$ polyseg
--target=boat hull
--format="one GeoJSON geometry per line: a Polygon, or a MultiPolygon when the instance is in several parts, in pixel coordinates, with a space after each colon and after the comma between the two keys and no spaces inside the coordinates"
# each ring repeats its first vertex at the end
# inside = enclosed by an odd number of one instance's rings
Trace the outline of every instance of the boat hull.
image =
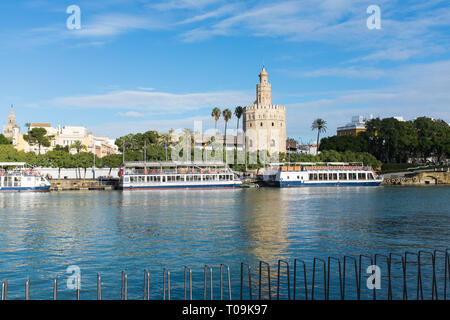
{"type": "Polygon", "coordinates": [[[274,181],[272,182],[266,182],[267,186],[283,188],[298,187],[309,187],[309,186],[313,187],[322,186],[379,186],[381,183],[381,181],[353,182],[328,182],[318,183],[310,182],[312,183],[307,182],[287,181],[274,181]]]}
{"type": "Polygon", "coordinates": [[[40,187],[8,187],[0,188],[0,193],[22,192],[49,192],[50,190],[50,186],[44,186],[40,187]]]}
{"type": "Polygon", "coordinates": [[[175,185],[171,186],[167,185],[149,186],[119,186],[119,189],[124,191],[139,190],[168,190],[181,189],[190,190],[188,189],[197,190],[222,189],[233,189],[240,188],[242,184],[230,184],[222,185],[219,184],[215,185],[175,185]]]}

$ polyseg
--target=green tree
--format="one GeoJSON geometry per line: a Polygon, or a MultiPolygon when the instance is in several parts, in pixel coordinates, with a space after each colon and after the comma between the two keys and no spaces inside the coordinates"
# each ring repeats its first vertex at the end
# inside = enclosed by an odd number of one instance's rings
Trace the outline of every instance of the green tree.
{"type": "Polygon", "coordinates": [[[226,146],[227,130],[227,126],[228,122],[231,118],[232,117],[232,113],[229,109],[225,109],[222,113],[225,123],[224,140],[224,148],[226,152],[226,146]]]}
{"type": "Polygon", "coordinates": [[[326,132],[327,127],[326,126],[327,122],[325,120],[318,118],[319,119],[314,120],[311,127],[313,131],[316,130],[317,130],[317,143],[316,156],[318,152],[320,144],[320,133],[322,133],[326,132]]]}
{"type": "Polygon", "coordinates": [[[61,168],[68,168],[72,166],[73,164],[73,160],[71,154],[67,151],[63,149],[58,149],[60,150],[53,150],[47,153],[46,157],[49,161],[50,162],[52,167],[57,167],[58,169],[58,179],[60,179],[60,176],[61,168]]]}
{"type": "Polygon", "coordinates": [[[0,144],[11,144],[12,142],[11,140],[7,138],[2,134],[0,134],[0,144]]]}
{"type": "Polygon", "coordinates": [[[82,151],[88,150],[87,149],[87,148],[81,141],[77,140],[70,145],[70,150],[75,149],[78,154],[82,151]]]}
{"type": "Polygon", "coordinates": [[[99,159],[101,166],[105,167],[105,166],[109,168],[109,175],[111,175],[111,172],[113,168],[119,168],[122,162],[122,155],[118,154],[111,154],[99,159]]]}
{"type": "Polygon", "coordinates": [[[73,158],[77,168],[83,168],[84,170],[84,180],[86,177],[87,168],[89,168],[93,166],[93,161],[94,157],[93,153],[81,152],[73,156],[73,158]]]}
{"type": "Polygon", "coordinates": [[[237,148],[238,139],[239,127],[240,118],[242,117],[244,111],[243,107],[239,106],[237,106],[234,111],[234,115],[235,115],[237,119],[236,134],[236,143],[235,147],[237,148]]]}
{"type": "Polygon", "coordinates": [[[366,136],[364,132],[363,132],[356,136],[344,135],[346,136],[335,136],[322,138],[320,144],[320,151],[329,150],[334,150],[340,152],[348,151],[359,152],[368,152],[368,145],[366,136]]]}
{"type": "Polygon", "coordinates": [[[47,136],[47,132],[45,128],[33,128],[33,129],[23,136],[24,140],[28,142],[31,145],[38,145],[38,154],[40,155],[41,150],[41,146],[48,147],[50,147],[50,138],[52,137],[47,136]]]}
{"type": "Polygon", "coordinates": [[[215,120],[215,128],[217,131],[217,123],[221,115],[221,110],[219,108],[215,107],[212,111],[211,115],[215,120]]]}

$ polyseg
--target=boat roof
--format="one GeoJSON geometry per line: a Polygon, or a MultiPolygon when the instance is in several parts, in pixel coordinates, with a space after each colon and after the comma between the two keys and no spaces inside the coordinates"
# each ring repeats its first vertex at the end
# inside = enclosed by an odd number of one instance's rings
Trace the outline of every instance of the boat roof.
{"type": "Polygon", "coordinates": [[[312,166],[318,165],[337,166],[357,165],[363,165],[363,162],[283,162],[281,163],[271,163],[269,164],[273,166],[280,165],[284,165],[282,166],[291,165],[314,165],[312,166]]]}
{"type": "Polygon", "coordinates": [[[181,167],[186,166],[193,167],[191,166],[200,167],[224,167],[228,165],[223,162],[216,161],[206,162],[183,162],[179,161],[169,162],[152,162],[136,161],[133,162],[125,162],[121,164],[120,168],[129,167],[134,168],[157,167],[181,167]]]}
{"type": "Polygon", "coordinates": [[[0,167],[24,167],[28,164],[25,162],[0,162],[0,167]]]}

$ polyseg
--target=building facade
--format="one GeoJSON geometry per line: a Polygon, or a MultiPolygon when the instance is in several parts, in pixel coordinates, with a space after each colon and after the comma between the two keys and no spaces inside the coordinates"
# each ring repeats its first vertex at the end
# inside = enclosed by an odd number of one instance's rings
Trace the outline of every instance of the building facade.
{"type": "Polygon", "coordinates": [[[243,126],[246,138],[246,151],[253,152],[260,150],[266,150],[272,154],[275,153],[286,152],[286,111],[285,106],[279,105],[275,105],[271,103],[271,85],[268,81],[268,74],[264,67],[259,75],[260,81],[256,88],[256,99],[253,105],[245,106],[243,117],[243,126]]]}
{"type": "Polygon", "coordinates": [[[365,122],[368,120],[363,118],[363,116],[353,116],[350,123],[348,123],[344,126],[338,127],[337,130],[337,136],[344,136],[348,135],[353,136],[357,136],[359,133],[367,131],[366,130],[365,122]]]}
{"type": "Polygon", "coordinates": [[[50,140],[50,146],[48,147],[41,146],[40,151],[38,145],[31,145],[25,140],[20,132],[19,126],[16,125],[13,108],[11,107],[10,113],[8,119],[8,124],[3,127],[3,132],[6,137],[12,139],[13,145],[18,151],[31,152],[44,154],[52,150],[58,145],[62,147],[68,147],[70,152],[73,154],[78,151],[70,147],[78,140],[85,147],[82,151],[95,153],[98,158],[111,154],[118,154],[118,147],[115,145],[114,140],[107,137],[99,136],[101,137],[94,136],[86,127],[76,126],[52,127],[51,123],[30,123],[28,129],[29,130],[36,128],[43,128],[47,131],[47,135],[50,140]]]}

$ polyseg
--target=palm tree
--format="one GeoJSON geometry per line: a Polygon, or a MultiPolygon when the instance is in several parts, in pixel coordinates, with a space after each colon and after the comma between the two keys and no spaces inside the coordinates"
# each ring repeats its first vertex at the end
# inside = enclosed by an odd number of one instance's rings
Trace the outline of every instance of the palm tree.
{"type": "Polygon", "coordinates": [[[237,123],[236,140],[236,147],[237,149],[238,138],[239,122],[244,110],[241,106],[237,106],[235,109],[234,113],[237,119],[237,123]]]}
{"type": "Polygon", "coordinates": [[[228,109],[225,109],[222,114],[225,121],[225,129],[224,144],[224,148],[226,152],[226,147],[227,129],[227,124],[229,120],[230,120],[232,116],[232,112],[228,109]]]}
{"type": "Polygon", "coordinates": [[[81,141],[78,140],[76,141],[70,145],[70,149],[76,149],[77,153],[80,153],[82,149],[83,150],[84,150],[88,149],[86,147],[81,141]]]}
{"type": "Polygon", "coordinates": [[[215,107],[212,112],[211,115],[215,120],[215,128],[217,131],[217,122],[219,119],[221,115],[221,110],[219,108],[215,107]]]}
{"type": "Polygon", "coordinates": [[[326,126],[327,122],[324,120],[320,118],[317,119],[312,122],[312,131],[317,130],[317,144],[316,155],[318,154],[320,141],[319,139],[320,135],[320,133],[322,133],[326,132],[327,127],[326,126]]]}

